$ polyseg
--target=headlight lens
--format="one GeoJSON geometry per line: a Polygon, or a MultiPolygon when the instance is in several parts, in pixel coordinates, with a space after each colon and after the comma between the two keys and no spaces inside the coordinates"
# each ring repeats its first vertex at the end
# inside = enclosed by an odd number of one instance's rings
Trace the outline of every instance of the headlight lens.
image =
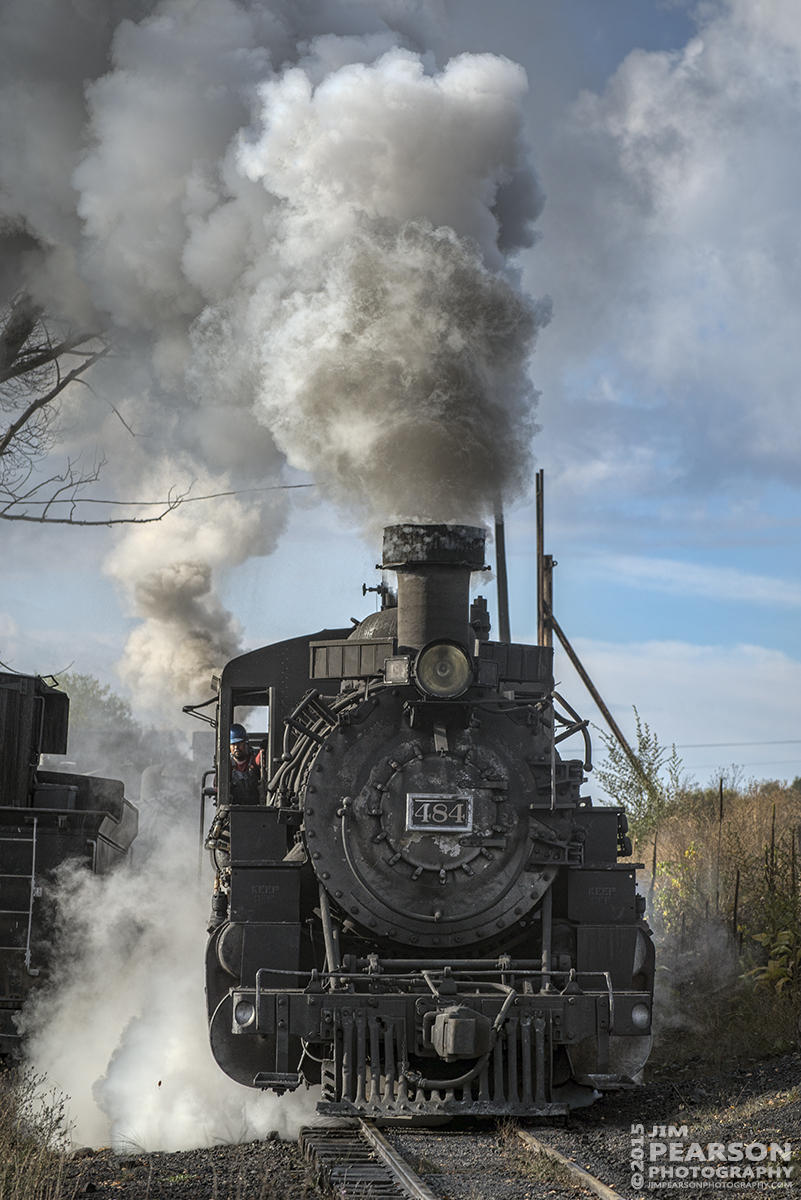
{"type": "Polygon", "coordinates": [[[253,1020],[255,1016],[255,1006],[249,1001],[240,1000],[235,1006],[234,1013],[234,1018],[238,1026],[244,1027],[250,1024],[253,1020]]]}
{"type": "Polygon", "coordinates": [[[639,1003],[633,1006],[631,1013],[631,1020],[635,1027],[643,1030],[647,1028],[650,1022],[650,1010],[645,1004],[639,1003]]]}
{"type": "Polygon", "coordinates": [[[456,642],[446,641],[431,642],[421,650],[417,657],[414,670],[417,684],[425,693],[435,698],[449,698],[457,696],[464,692],[473,679],[473,671],[471,659],[465,648],[456,642]]]}

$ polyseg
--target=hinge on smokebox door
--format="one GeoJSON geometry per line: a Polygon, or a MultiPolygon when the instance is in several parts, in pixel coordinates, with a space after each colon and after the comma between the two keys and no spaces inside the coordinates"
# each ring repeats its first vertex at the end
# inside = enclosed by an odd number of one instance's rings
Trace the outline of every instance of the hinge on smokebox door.
{"type": "Polygon", "coordinates": [[[557,836],[555,832],[531,815],[530,821],[531,853],[526,865],[526,870],[546,866],[582,866],[584,859],[584,844],[579,838],[566,842],[557,836]]]}

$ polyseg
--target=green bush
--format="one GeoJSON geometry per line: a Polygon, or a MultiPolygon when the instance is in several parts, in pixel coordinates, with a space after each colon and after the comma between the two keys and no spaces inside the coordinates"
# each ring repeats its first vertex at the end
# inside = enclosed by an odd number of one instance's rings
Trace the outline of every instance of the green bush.
{"type": "Polygon", "coordinates": [[[659,743],[657,736],[641,718],[635,706],[634,710],[637,735],[637,746],[633,762],[614,737],[601,731],[607,757],[605,763],[595,769],[595,775],[609,795],[626,808],[632,836],[639,839],[647,836],[658,824],[664,813],[672,807],[682,789],[681,764],[674,745],[670,752],[659,743]]]}

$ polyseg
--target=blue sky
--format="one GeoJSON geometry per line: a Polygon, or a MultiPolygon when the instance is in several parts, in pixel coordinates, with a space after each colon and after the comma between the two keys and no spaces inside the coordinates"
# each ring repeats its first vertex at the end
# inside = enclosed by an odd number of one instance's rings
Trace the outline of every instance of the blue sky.
{"type": "MultiPolygon", "coordinates": [[[[719,768],[739,763],[747,776],[789,778],[801,774],[801,589],[798,384],[799,255],[801,20],[793,0],[734,1],[702,6],[646,0],[500,0],[490,8],[476,0],[431,6],[430,47],[440,66],[456,53],[499,53],[523,64],[530,84],[524,107],[531,157],[546,197],[537,244],[521,253],[516,265],[530,294],[552,296],[554,316],[540,336],[530,373],[540,395],[535,455],[546,476],[547,548],[556,558],[555,611],[618,720],[631,736],[634,705],[665,743],[676,742],[688,770],[704,782],[719,768]]],[[[53,671],[72,664],[125,690],[115,672],[138,621],[134,614],[135,568],[127,576],[118,563],[134,546],[106,531],[54,530],[2,527],[4,579],[0,600],[0,658],[21,670],[53,671]]],[[[241,624],[243,645],[252,646],[365,614],[361,582],[374,583],[377,547],[347,513],[319,501],[313,488],[272,513],[274,529],[242,532],[253,546],[218,568],[219,599],[241,624]]],[[[533,640],[535,629],[533,504],[521,499],[507,517],[513,637],[533,640]]],[[[592,704],[560,653],[556,664],[564,695],[596,721],[592,704]]],[[[110,481],[126,480],[125,442],[114,434],[110,481]]]]}

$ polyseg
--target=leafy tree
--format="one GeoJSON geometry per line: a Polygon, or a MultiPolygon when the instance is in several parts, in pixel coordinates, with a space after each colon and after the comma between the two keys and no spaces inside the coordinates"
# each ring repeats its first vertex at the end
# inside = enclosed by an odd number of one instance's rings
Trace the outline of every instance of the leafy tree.
{"type": "Polygon", "coordinates": [[[656,827],[667,808],[677,799],[683,789],[681,773],[682,763],[673,744],[671,752],[661,745],[656,735],[634,707],[637,737],[637,744],[634,763],[611,734],[600,730],[607,756],[603,765],[595,769],[595,775],[610,796],[627,810],[631,830],[636,838],[648,836],[656,827]]]}
{"type": "Polygon", "coordinates": [[[70,696],[70,727],[72,732],[105,730],[137,734],[143,733],[142,726],[134,719],[129,701],[113,692],[109,686],[101,684],[96,678],[88,674],[65,672],[58,675],[58,686],[70,696]]]}

